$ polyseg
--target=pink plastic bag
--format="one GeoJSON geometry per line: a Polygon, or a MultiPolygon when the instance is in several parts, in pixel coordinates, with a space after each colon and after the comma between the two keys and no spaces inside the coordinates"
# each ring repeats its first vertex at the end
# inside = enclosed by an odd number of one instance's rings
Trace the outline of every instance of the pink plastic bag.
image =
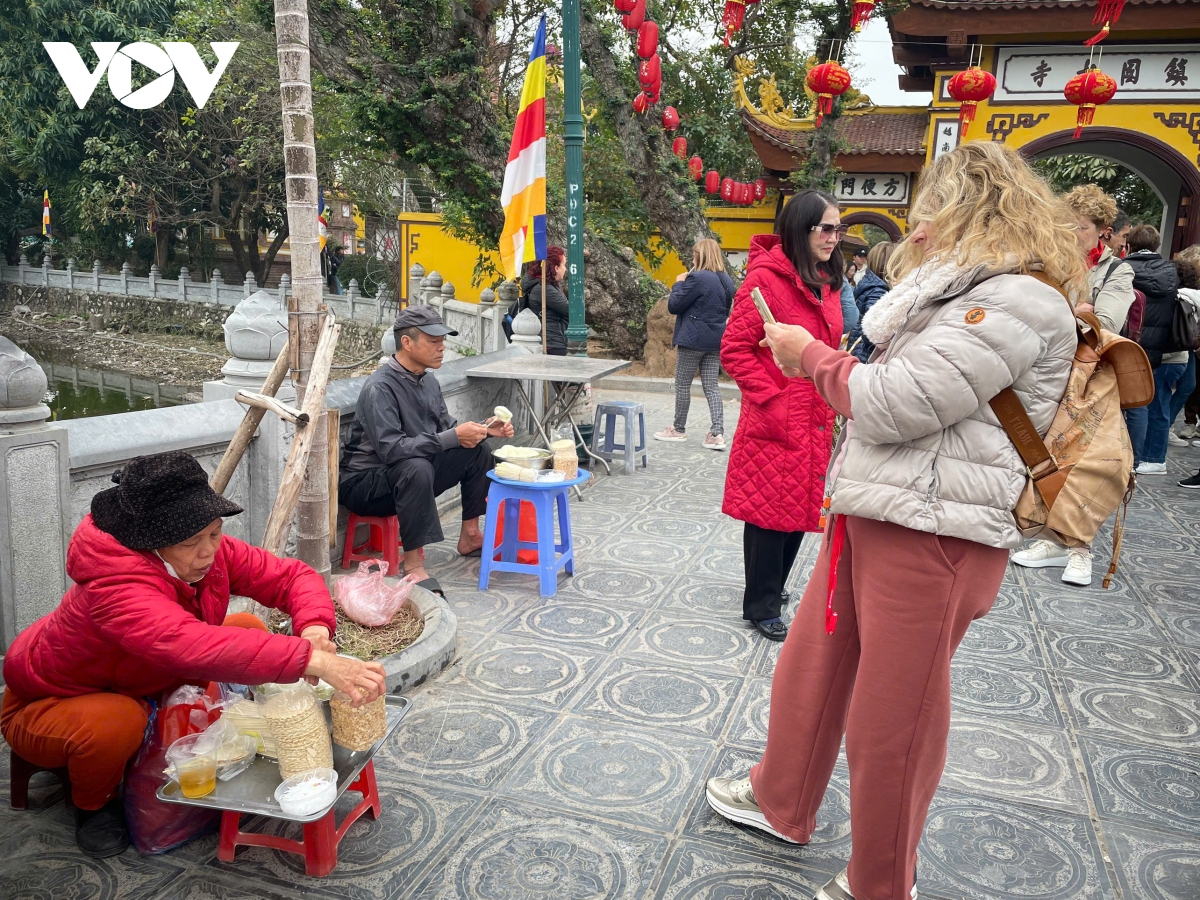
{"type": "Polygon", "coordinates": [[[350,619],[359,624],[372,627],[382,626],[390,622],[408,596],[417,579],[414,575],[405,576],[393,586],[384,581],[384,563],[380,560],[362,561],[354,574],[340,577],[334,584],[334,599],[350,619]]]}

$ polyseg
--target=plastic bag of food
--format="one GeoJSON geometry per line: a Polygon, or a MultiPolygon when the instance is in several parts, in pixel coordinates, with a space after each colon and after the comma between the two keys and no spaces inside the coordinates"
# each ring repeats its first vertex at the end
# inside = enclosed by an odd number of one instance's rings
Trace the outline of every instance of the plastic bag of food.
{"type": "Polygon", "coordinates": [[[180,738],[190,734],[202,732],[220,717],[223,706],[220,686],[214,682],[204,689],[194,685],[183,685],[168,696],[158,712],[159,738],[164,746],[169,746],[180,738]]]}
{"type": "Polygon", "coordinates": [[[393,586],[386,583],[383,576],[384,563],[380,560],[362,561],[354,574],[340,577],[334,584],[334,598],[349,618],[360,625],[376,627],[388,624],[409,595],[412,586],[418,579],[412,575],[406,576],[393,586]]]}
{"type": "Polygon", "coordinates": [[[228,781],[247,769],[253,763],[259,742],[255,737],[241,733],[236,725],[229,721],[224,716],[219,719],[204,732],[205,736],[211,736],[217,745],[216,754],[216,773],[219,780],[228,781]]]}

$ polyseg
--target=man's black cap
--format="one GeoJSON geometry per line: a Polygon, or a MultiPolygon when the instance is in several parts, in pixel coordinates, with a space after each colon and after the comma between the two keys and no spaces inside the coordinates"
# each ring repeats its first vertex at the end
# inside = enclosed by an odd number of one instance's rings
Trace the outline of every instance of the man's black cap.
{"type": "Polygon", "coordinates": [[[437,312],[433,307],[427,305],[407,306],[399,312],[392,327],[396,331],[412,327],[418,328],[423,332],[431,336],[459,335],[457,331],[446,326],[437,312]]]}
{"type": "Polygon", "coordinates": [[[867,248],[856,248],[853,254],[854,257],[863,256],[864,258],[867,254],[867,248]]]}

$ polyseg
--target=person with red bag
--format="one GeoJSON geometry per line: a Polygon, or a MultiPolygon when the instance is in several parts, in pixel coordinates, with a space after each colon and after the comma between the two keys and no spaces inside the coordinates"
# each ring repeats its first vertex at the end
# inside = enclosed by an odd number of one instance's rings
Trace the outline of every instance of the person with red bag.
{"type": "Polygon", "coordinates": [[[788,632],[780,617],[785,598],[784,587],[805,533],[819,531],[825,472],[831,450],[835,413],[808,380],[786,378],[774,363],[769,349],[759,345],[764,337],[764,322],[751,297],[751,290],[759,289],[777,322],[803,326],[818,339],[834,349],[840,344],[843,328],[840,295],[842,276],[841,258],[831,259],[845,232],[835,198],[822,192],[806,189],[792,198],[782,211],[774,234],[753,236],[745,279],[735,296],[731,316],[721,344],[721,363],[742,391],[742,408],[731,448],[722,510],[744,524],[743,543],[745,574],[743,616],[768,640],[783,641],[788,632]]]}
{"type": "Polygon", "coordinates": [[[128,762],[141,748],[151,703],[182,684],[293,682],[321,678],[337,689],[370,703],[386,689],[382,666],[339,656],[331,639],[337,626],[332,602],[322,577],[300,560],[285,559],[221,533],[223,520],[244,510],[211,489],[204,469],[188,453],[177,451],[132,459],[114,478],[118,486],[96,494],[68,547],[67,572],[73,583],[56,609],[18,634],[3,661],[6,686],[0,716],[0,731],[14,753],[36,766],[67,769],[76,813],[76,840],[82,852],[97,859],[120,854],[129,844],[118,791],[128,762]],[[270,633],[250,614],[226,615],[232,593],[288,613],[294,636],[270,633]]]}

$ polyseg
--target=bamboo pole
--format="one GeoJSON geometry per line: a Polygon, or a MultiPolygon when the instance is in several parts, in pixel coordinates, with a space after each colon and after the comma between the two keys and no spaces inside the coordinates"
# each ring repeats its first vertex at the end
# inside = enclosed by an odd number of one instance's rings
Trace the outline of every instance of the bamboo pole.
{"type": "MultiPolygon", "coordinates": [[[[227,448],[217,469],[210,481],[210,485],[215,492],[223,494],[250,441],[254,436],[265,413],[264,409],[250,408],[246,413],[241,424],[227,448]]],[[[285,346],[281,351],[263,385],[261,392],[263,396],[273,397],[281,385],[289,367],[289,346],[285,346]]]]}
{"type": "Polygon", "coordinates": [[[235,395],[235,399],[241,404],[247,406],[273,412],[282,419],[296,425],[307,425],[309,420],[306,415],[300,410],[283,403],[275,398],[261,394],[247,391],[239,390],[235,395]]]}
{"type": "Polygon", "coordinates": [[[339,501],[338,492],[340,443],[340,410],[334,408],[327,411],[329,488],[329,544],[331,548],[336,547],[337,537],[337,524],[339,501]]]}
{"type": "MultiPolygon", "coordinates": [[[[328,430],[317,424],[324,410],[326,387],[340,328],[329,314],[326,319],[310,372],[309,388],[302,408],[314,426],[300,429],[296,432],[277,496],[267,524],[262,544],[263,548],[276,555],[282,555],[301,493],[311,467],[310,463],[318,436],[325,438],[328,430]]],[[[321,477],[327,478],[325,459],[326,448],[321,445],[321,477]]],[[[322,535],[326,561],[328,575],[328,536],[322,535]]],[[[322,530],[328,527],[328,518],[324,517],[322,530]]],[[[322,487],[327,496],[328,486],[327,481],[322,487]]]]}

